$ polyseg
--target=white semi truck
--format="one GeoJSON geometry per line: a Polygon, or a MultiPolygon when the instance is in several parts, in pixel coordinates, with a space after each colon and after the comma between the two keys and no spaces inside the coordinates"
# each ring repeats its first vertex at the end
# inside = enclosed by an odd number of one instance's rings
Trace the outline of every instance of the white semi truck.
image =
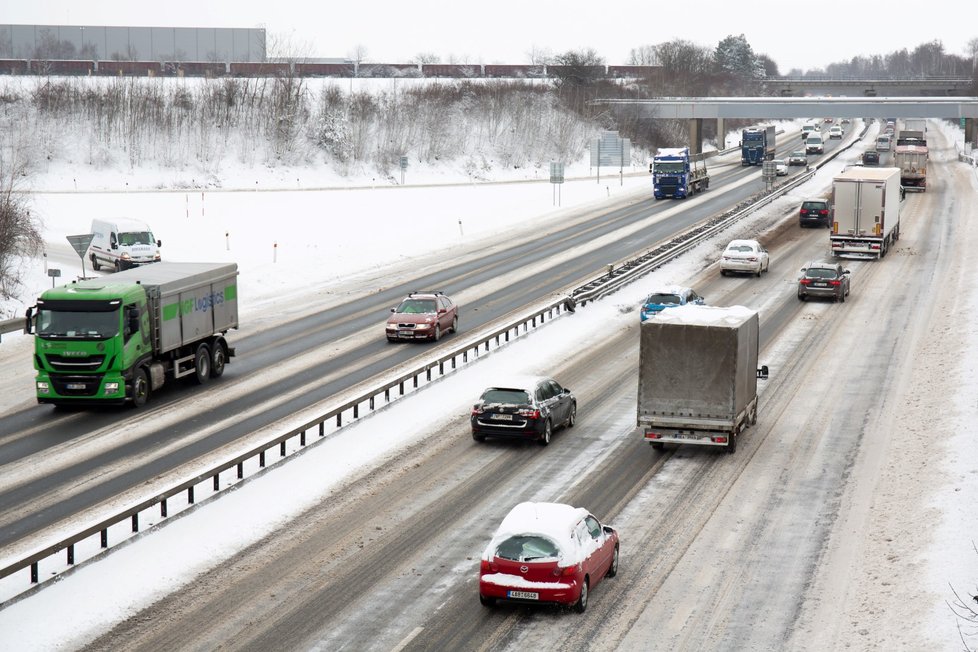
{"type": "Polygon", "coordinates": [[[901,170],[895,167],[871,168],[857,166],[848,169],[834,178],[832,195],[833,211],[833,221],[830,233],[830,245],[833,256],[856,258],[882,258],[899,238],[900,230],[900,206],[903,193],[901,186],[901,170]]]}

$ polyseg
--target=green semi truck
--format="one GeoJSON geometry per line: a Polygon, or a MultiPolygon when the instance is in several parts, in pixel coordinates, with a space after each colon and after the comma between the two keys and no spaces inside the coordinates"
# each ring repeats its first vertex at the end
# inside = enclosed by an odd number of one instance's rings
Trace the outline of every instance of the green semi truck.
{"type": "Polygon", "coordinates": [[[201,384],[221,375],[234,352],[224,337],[229,329],[238,327],[237,264],[164,262],[120,272],[109,276],[78,281],[44,292],[27,314],[25,332],[34,333],[37,402],[63,406],[131,403],[138,407],[144,405],[152,392],[162,387],[166,379],[186,378],[201,384]]]}

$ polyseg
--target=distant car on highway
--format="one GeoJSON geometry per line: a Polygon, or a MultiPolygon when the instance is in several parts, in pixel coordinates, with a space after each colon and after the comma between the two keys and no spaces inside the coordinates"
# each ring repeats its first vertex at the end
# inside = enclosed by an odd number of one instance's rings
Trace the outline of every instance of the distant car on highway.
{"type": "Polygon", "coordinates": [[[833,125],[829,130],[829,139],[840,139],[844,136],[844,132],[841,126],[837,125],[833,125]]]}
{"type": "Polygon", "coordinates": [[[843,302],[850,293],[850,271],[842,268],[840,264],[832,262],[812,262],[806,267],[801,269],[803,276],[799,278],[798,287],[798,299],[805,302],[809,297],[819,297],[830,298],[838,302],[843,302]]]}
{"type": "Polygon", "coordinates": [[[701,305],[705,304],[705,299],[697,294],[692,288],[679,286],[661,288],[651,293],[644,299],[641,309],[641,322],[653,317],[664,309],[680,305],[693,304],[701,305]]]}
{"type": "Polygon", "coordinates": [[[438,341],[444,333],[458,331],[458,306],[449,298],[441,292],[412,292],[396,306],[392,308],[386,324],[386,335],[389,342],[416,340],[425,340],[438,341]]]}
{"type": "Polygon", "coordinates": [[[879,153],[874,150],[867,150],[862,155],[862,164],[867,166],[872,165],[879,165],[880,161],[879,153]]]}
{"type": "Polygon", "coordinates": [[[770,258],[766,249],[756,240],[744,240],[740,239],[731,241],[721,256],[720,265],[721,275],[725,276],[731,273],[748,273],[760,277],[762,273],[769,270],[770,258]]]}
{"type": "Polygon", "coordinates": [[[774,159],[773,162],[775,164],[776,176],[786,176],[788,173],[788,167],[786,159],[774,159]]]}
{"type": "Polygon", "coordinates": [[[611,526],[603,525],[585,509],[563,504],[523,502],[515,506],[503,520],[481,556],[479,576],[479,596],[482,606],[493,607],[498,600],[526,604],[556,604],[570,606],[579,613],[586,611],[592,590],[606,577],[613,577],[618,573],[619,553],[619,534],[611,526]]]}
{"type": "Polygon", "coordinates": [[[832,211],[830,203],[824,199],[808,199],[803,202],[799,210],[799,225],[803,227],[813,226],[830,227],[832,220],[832,211]]]}
{"type": "Polygon", "coordinates": [[[806,140],[806,154],[820,154],[824,153],[824,143],[821,135],[810,135],[806,140]]]}
{"type": "Polygon", "coordinates": [[[792,151],[787,160],[789,166],[794,166],[798,165],[807,166],[807,153],[803,150],[792,151]]]}
{"type": "Polygon", "coordinates": [[[553,430],[562,426],[570,428],[576,424],[577,404],[574,394],[549,377],[528,377],[515,379],[486,389],[471,410],[470,421],[473,439],[482,443],[488,437],[510,438],[535,440],[542,446],[549,445],[553,430]]]}
{"type": "Polygon", "coordinates": [[[812,124],[807,124],[802,127],[801,138],[804,142],[811,135],[820,133],[819,126],[812,124]]]}

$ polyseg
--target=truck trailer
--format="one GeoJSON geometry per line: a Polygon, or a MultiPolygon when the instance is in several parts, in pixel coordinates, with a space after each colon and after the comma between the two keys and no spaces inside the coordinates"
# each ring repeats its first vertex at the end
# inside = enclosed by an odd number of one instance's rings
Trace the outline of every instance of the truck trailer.
{"type": "Polygon", "coordinates": [[[223,374],[227,362],[236,353],[224,338],[229,329],[238,328],[237,264],[162,262],[121,272],[105,277],[85,279],[45,291],[27,313],[25,331],[35,334],[36,393],[38,402],[59,406],[131,403],[139,408],[167,379],[188,378],[200,385],[223,374]]]}
{"type": "Polygon", "coordinates": [[[767,367],[757,368],[758,354],[759,322],[757,312],[741,306],[723,307],[686,305],[671,309],[640,325],[640,337],[637,423],[645,438],[654,449],[662,449],[666,443],[724,448],[729,453],[735,452],[738,436],[757,419],[757,378],[767,378],[767,367]]]}
{"type": "Polygon", "coordinates": [[[834,256],[861,258],[882,258],[893,243],[899,239],[900,225],[900,205],[902,197],[900,169],[892,167],[870,168],[856,166],[848,169],[834,178],[832,191],[833,221],[830,233],[830,247],[834,256]]]}
{"type": "Polygon", "coordinates": [[[688,147],[681,148],[660,148],[651,161],[650,170],[653,176],[653,192],[656,199],[671,197],[679,199],[685,198],[708,188],[709,184],[709,176],[706,165],[705,156],[701,154],[691,154],[688,147]]]}
{"type": "Polygon", "coordinates": [[[760,165],[766,160],[774,160],[776,151],[775,140],[775,127],[770,125],[765,127],[752,127],[743,130],[741,142],[742,158],[742,166],[760,165]]]}
{"type": "Polygon", "coordinates": [[[929,157],[924,120],[906,120],[908,125],[914,123],[920,129],[905,129],[898,133],[896,146],[894,150],[894,165],[901,170],[901,183],[905,189],[920,192],[926,191],[926,182],[927,162],[929,157]]]}

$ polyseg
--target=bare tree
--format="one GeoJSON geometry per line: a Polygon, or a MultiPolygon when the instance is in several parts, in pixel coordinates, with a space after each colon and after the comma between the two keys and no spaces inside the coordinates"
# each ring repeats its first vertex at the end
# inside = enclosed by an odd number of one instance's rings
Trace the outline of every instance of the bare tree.
{"type": "Polygon", "coordinates": [[[660,63],[657,51],[656,46],[652,45],[645,45],[630,50],[629,56],[627,61],[628,65],[659,65],[660,63]]]}
{"type": "Polygon", "coordinates": [[[546,65],[553,62],[554,56],[549,48],[541,48],[534,45],[527,53],[528,60],[531,65],[546,65]]]}
{"type": "Polygon", "coordinates": [[[422,65],[427,64],[437,64],[441,62],[440,57],[436,54],[429,52],[420,52],[407,62],[409,63],[422,65]]]}
{"type": "Polygon", "coordinates": [[[27,178],[28,166],[24,154],[16,145],[0,147],[0,298],[9,299],[17,297],[17,290],[22,284],[20,280],[21,267],[25,258],[36,256],[43,247],[43,239],[38,225],[27,207],[27,196],[19,190],[20,183],[27,178]]]}

